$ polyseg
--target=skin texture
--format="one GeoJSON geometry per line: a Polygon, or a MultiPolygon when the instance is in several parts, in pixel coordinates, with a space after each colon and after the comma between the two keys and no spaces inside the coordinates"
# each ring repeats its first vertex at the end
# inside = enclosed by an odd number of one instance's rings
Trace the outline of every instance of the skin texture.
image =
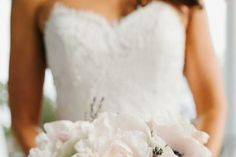
{"type": "Polygon", "coordinates": [[[211,137],[208,146],[211,150],[213,152],[213,156],[215,157],[219,155],[224,133],[224,128],[226,120],[227,114],[227,103],[224,91],[223,80],[218,61],[215,55],[210,36],[206,11],[204,10],[193,9],[190,13],[190,17],[187,32],[186,55],[185,71],[184,72],[186,76],[195,100],[198,118],[198,122],[197,124],[198,128],[205,131],[209,133],[211,137]]]}
{"type": "MultiPolygon", "coordinates": [[[[16,135],[26,154],[28,153],[30,148],[35,146],[35,138],[40,121],[41,109],[42,93],[46,63],[45,54],[42,37],[45,23],[54,4],[59,1],[68,6],[77,9],[85,9],[92,10],[97,13],[102,15],[110,21],[120,19],[136,9],[136,0],[129,0],[125,1],[119,0],[106,0],[102,1],[92,0],[80,0],[80,4],[76,1],[72,0],[14,0],[12,10],[12,40],[10,64],[9,90],[10,100],[10,106],[12,114],[12,125],[16,135]]],[[[210,37],[206,13],[205,9],[200,10],[196,8],[189,9],[185,6],[174,6],[179,12],[186,27],[187,40],[186,45],[186,59],[184,73],[187,79],[195,100],[198,116],[198,120],[197,127],[209,133],[211,137],[208,146],[212,152],[214,157],[217,157],[220,151],[223,137],[224,127],[226,119],[227,105],[219,64],[214,53],[210,37]]],[[[149,1],[143,0],[143,5],[146,5],[149,1]]]]}

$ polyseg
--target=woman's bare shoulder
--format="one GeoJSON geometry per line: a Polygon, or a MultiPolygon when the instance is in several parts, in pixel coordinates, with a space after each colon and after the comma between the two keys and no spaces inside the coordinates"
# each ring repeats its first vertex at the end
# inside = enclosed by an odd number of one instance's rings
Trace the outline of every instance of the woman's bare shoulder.
{"type": "Polygon", "coordinates": [[[41,20],[43,19],[46,14],[46,13],[56,0],[14,0],[12,3],[12,16],[13,22],[20,19],[24,21],[24,23],[31,24],[32,24],[37,27],[39,26],[40,27],[41,20]]]}
{"type": "Polygon", "coordinates": [[[12,2],[12,9],[13,13],[17,14],[24,15],[24,17],[35,17],[37,16],[33,16],[31,15],[36,15],[37,13],[37,11],[39,7],[45,0],[33,0],[35,1],[29,0],[15,0],[13,1],[12,2]]]}

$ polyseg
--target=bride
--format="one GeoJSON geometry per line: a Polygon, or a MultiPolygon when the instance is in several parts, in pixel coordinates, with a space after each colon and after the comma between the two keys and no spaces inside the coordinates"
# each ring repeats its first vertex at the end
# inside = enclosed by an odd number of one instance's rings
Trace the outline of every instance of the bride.
{"type": "Polygon", "coordinates": [[[85,119],[90,120],[96,117],[99,112],[108,111],[119,113],[123,112],[137,114],[146,119],[154,118],[161,123],[167,123],[177,121],[182,112],[185,99],[184,95],[190,88],[196,105],[197,113],[196,127],[207,132],[211,136],[208,146],[215,157],[219,155],[223,134],[226,116],[226,99],[224,94],[223,85],[218,63],[213,50],[208,28],[206,12],[203,5],[197,0],[75,0],[13,0],[12,16],[12,40],[9,88],[13,128],[26,153],[35,145],[34,139],[39,126],[43,83],[45,70],[48,66],[52,71],[57,91],[58,116],[60,119],[79,120],[85,119]],[[186,78],[188,85],[184,84],[186,78]]]}

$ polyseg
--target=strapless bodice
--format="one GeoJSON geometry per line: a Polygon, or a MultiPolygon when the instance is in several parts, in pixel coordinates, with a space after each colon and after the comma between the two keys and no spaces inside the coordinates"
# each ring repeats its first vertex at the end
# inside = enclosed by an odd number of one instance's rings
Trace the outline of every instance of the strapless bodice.
{"type": "Polygon", "coordinates": [[[165,2],[154,1],[144,7],[138,9],[121,20],[113,23],[108,22],[105,18],[92,12],[72,9],[65,6],[59,3],[55,5],[49,19],[46,24],[45,32],[45,43],[47,51],[47,58],[49,67],[52,71],[57,91],[58,116],[62,119],[78,120],[81,119],[91,119],[98,112],[107,111],[136,113],[141,115],[145,118],[154,117],[169,117],[173,114],[179,113],[184,102],[188,91],[183,73],[185,45],[185,29],[179,14],[177,10],[165,2]],[[163,113],[167,111],[168,115],[163,113]]]}

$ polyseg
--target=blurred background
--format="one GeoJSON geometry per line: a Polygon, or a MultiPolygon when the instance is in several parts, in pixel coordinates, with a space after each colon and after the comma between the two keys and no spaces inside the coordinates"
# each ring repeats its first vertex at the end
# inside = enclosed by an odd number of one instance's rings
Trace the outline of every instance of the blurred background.
{"type": "MultiPolygon", "coordinates": [[[[225,78],[225,83],[229,101],[229,111],[228,125],[226,130],[224,146],[222,150],[222,157],[236,157],[236,86],[236,43],[236,20],[236,0],[204,0],[207,8],[209,19],[210,28],[214,46],[218,57],[221,63],[225,78]]],[[[10,22],[11,0],[0,0],[0,157],[23,157],[21,150],[13,136],[11,129],[11,124],[10,113],[7,100],[8,100],[7,88],[8,72],[9,57],[10,43],[10,22]]],[[[53,120],[56,118],[54,112],[56,106],[55,102],[56,94],[51,73],[48,69],[46,72],[46,80],[45,82],[43,107],[42,124],[53,120]]]]}

